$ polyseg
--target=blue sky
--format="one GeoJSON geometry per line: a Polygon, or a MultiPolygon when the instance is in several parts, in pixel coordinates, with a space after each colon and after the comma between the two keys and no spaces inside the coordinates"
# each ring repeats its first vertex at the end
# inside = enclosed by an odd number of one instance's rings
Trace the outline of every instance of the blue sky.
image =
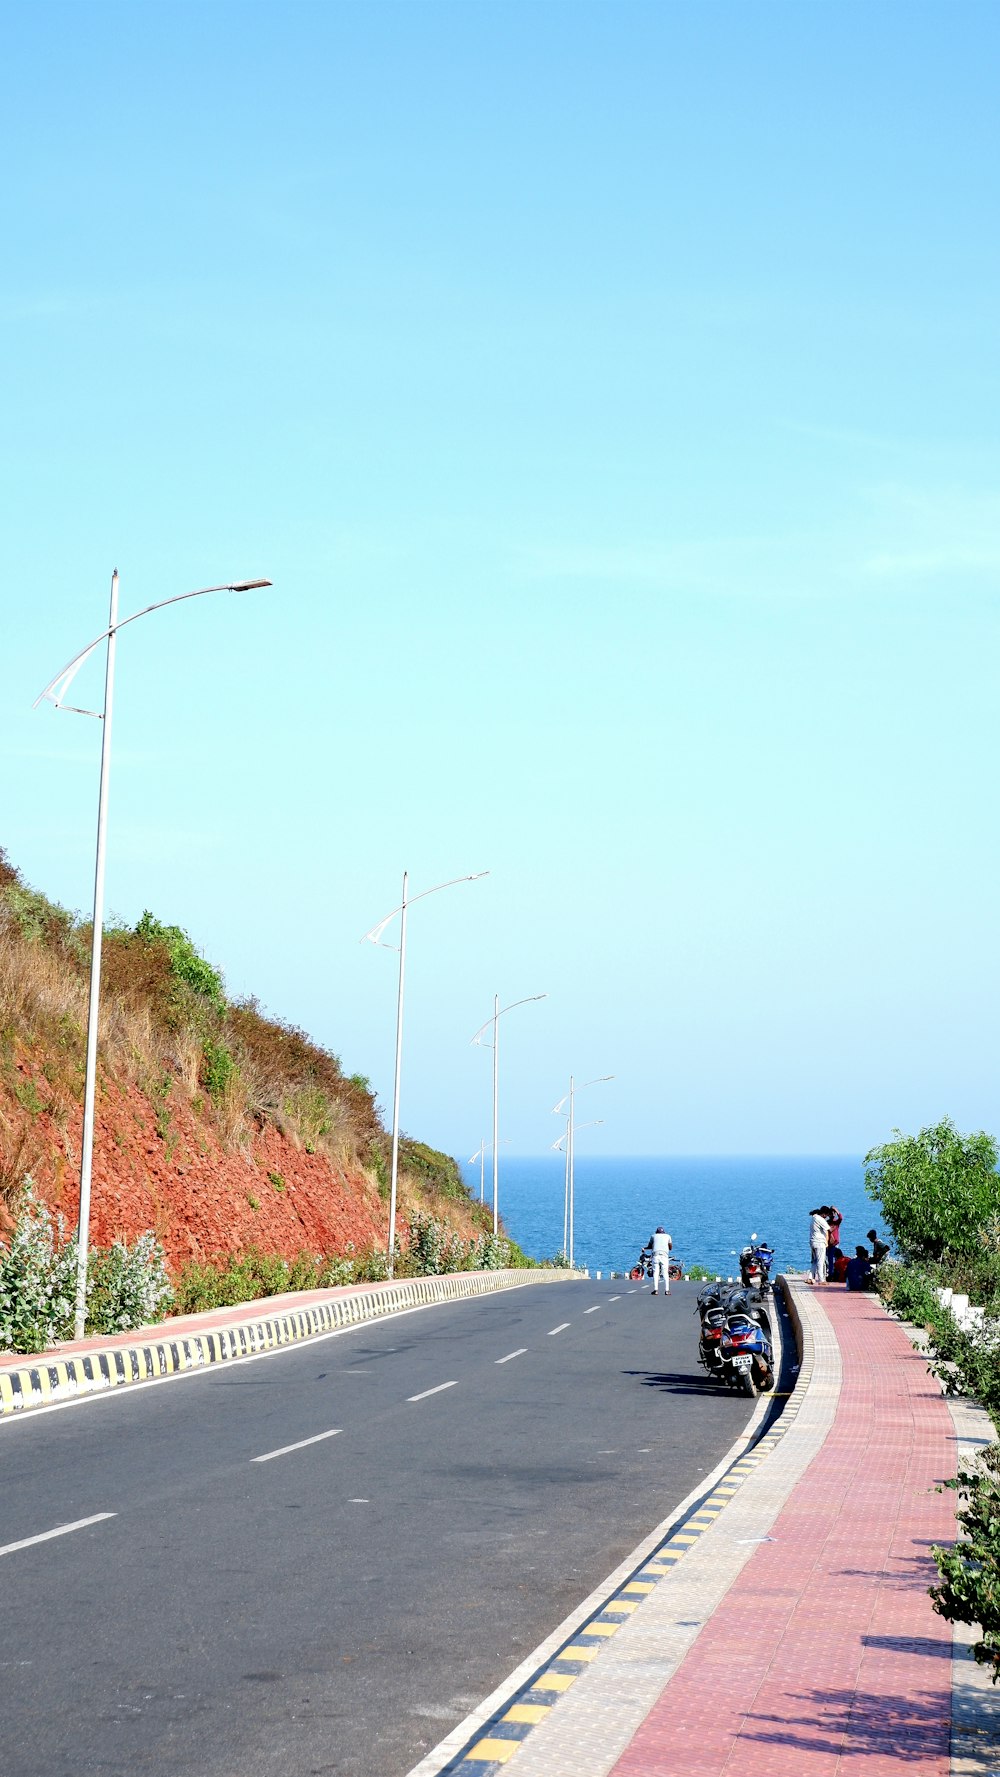
{"type": "Polygon", "coordinates": [[[105,623],[110,568],[121,569],[123,611],[222,579],[268,574],[274,591],[193,601],[126,630],[119,648],[108,884],[110,910],[182,923],[239,992],[311,1031],[390,1098],[395,959],[357,941],[395,903],[404,866],[414,889],[482,868],[490,877],[426,902],[412,914],[403,1126],[465,1158],[489,1127],[489,1056],[467,1042],[494,1000],[549,994],[506,1021],[501,1126],[514,1151],[544,1151],[568,1075],[616,1074],[582,1143],[611,1152],[853,1152],[949,1112],[964,1126],[998,1128],[995,706],[1000,532],[996,422],[998,261],[995,83],[1000,21],[992,4],[424,3],[72,5],[7,10],[0,99],[6,184],[2,264],[5,629],[0,684],[1,842],[31,881],[75,908],[89,905],[98,726],[30,703],[52,673],[105,623]]]}

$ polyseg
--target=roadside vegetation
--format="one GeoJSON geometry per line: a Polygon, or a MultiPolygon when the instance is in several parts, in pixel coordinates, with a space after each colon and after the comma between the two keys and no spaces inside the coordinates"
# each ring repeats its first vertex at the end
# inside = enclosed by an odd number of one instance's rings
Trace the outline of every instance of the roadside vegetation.
{"type": "MultiPolygon", "coordinates": [[[[947,1391],[979,1401],[1000,1433],[1000,1182],[997,1141],[983,1132],[963,1136],[948,1119],[914,1137],[895,1132],[893,1141],[872,1150],[866,1158],[866,1185],[893,1233],[900,1258],[879,1268],[878,1287],[885,1304],[903,1319],[927,1331],[931,1367],[947,1391]],[[971,1307],[982,1311],[964,1326],[938,1294],[946,1289],[967,1297],[971,1307]]],[[[930,1593],[935,1607],[945,1618],[978,1627],[975,1656],[1000,1683],[1000,1442],[994,1442],[952,1483],[959,1495],[958,1520],[962,1535],[953,1548],[934,1548],[940,1579],[930,1593]]]]}
{"type": "MultiPolygon", "coordinates": [[[[175,1162],[180,1103],[220,1148],[251,1161],[256,1138],[271,1129],[293,1148],[364,1182],[370,1205],[389,1200],[389,1143],[370,1083],[294,1026],[267,1016],[254,999],[228,1000],[221,972],[203,957],[184,930],[146,911],[134,926],[108,925],[103,943],[99,1104],[118,1090],[138,1087],[150,1107],[158,1152],[175,1162]]],[[[71,1165],[70,1127],[82,1100],[91,926],[28,886],[0,849],[0,1348],[36,1352],[70,1335],[77,1251],[58,1210],[58,1195],[31,1183],[51,1158],[51,1140],[60,1140],[71,1165]]],[[[340,1252],[268,1252],[251,1240],[233,1253],[167,1267],[160,1239],[152,1232],[90,1251],[87,1332],[106,1334],[182,1313],[293,1291],[384,1279],[389,1255],[375,1246],[346,1243],[340,1252]]],[[[401,1228],[392,1265],[397,1277],[533,1264],[505,1235],[493,1235],[491,1215],[472,1199],[454,1159],[406,1136],[400,1145],[401,1228]]],[[[288,1202],[286,1175],[269,1160],[249,1171],[244,1203],[259,1212],[264,1198],[288,1202]]]]}

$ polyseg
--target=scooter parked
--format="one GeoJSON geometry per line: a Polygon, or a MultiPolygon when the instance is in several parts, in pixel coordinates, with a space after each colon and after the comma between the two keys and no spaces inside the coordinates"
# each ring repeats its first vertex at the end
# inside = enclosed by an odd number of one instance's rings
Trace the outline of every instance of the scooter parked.
{"type": "Polygon", "coordinates": [[[753,1316],[737,1313],[729,1316],[720,1341],[721,1377],[727,1384],[752,1397],[759,1391],[766,1392],[774,1387],[773,1351],[770,1340],[759,1320],[753,1316]]]}
{"type": "Polygon", "coordinates": [[[756,1234],[752,1234],[750,1243],[742,1249],[739,1258],[741,1280],[746,1288],[755,1291],[762,1301],[771,1293],[770,1272],[774,1257],[774,1250],[765,1243],[758,1242],[756,1234]]]}

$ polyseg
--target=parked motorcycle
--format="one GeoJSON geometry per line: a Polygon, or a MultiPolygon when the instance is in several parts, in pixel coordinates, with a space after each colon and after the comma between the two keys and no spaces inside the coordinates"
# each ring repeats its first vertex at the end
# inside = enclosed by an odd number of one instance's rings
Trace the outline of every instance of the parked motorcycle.
{"type": "Polygon", "coordinates": [[[720,1343],[721,1378],[729,1385],[752,1397],[759,1391],[766,1392],[774,1387],[773,1348],[760,1320],[752,1316],[737,1314],[729,1315],[720,1343]]]}
{"type": "Polygon", "coordinates": [[[774,1257],[774,1250],[766,1244],[758,1242],[754,1233],[749,1244],[743,1248],[739,1256],[740,1274],[743,1285],[748,1289],[754,1290],[763,1301],[771,1292],[770,1273],[774,1257]]]}
{"type": "Polygon", "coordinates": [[[750,1395],[772,1388],[774,1384],[773,1353],[764,1309],[753,1303],[751,1289],[738,1285],[717,1283],[707,1286],[699,1295],[696,1306],[700,1319],[699,1362],[713,1378],[750,1395]]]}

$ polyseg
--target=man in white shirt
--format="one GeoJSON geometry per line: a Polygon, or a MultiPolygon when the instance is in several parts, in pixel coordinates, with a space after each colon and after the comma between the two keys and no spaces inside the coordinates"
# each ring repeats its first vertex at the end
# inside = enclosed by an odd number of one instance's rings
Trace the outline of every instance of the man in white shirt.
{"type": "Polygon", "coordinates": [[[661,1277],[664,1285],[664,1294],[669,1294],[669,1255],[672,1248],[672,1239],[662,1226],[658,1226],[643,1251],[650,1254],[650,1261],[652,1277],[652,1294],[657,1296],[661,1277]]]}

